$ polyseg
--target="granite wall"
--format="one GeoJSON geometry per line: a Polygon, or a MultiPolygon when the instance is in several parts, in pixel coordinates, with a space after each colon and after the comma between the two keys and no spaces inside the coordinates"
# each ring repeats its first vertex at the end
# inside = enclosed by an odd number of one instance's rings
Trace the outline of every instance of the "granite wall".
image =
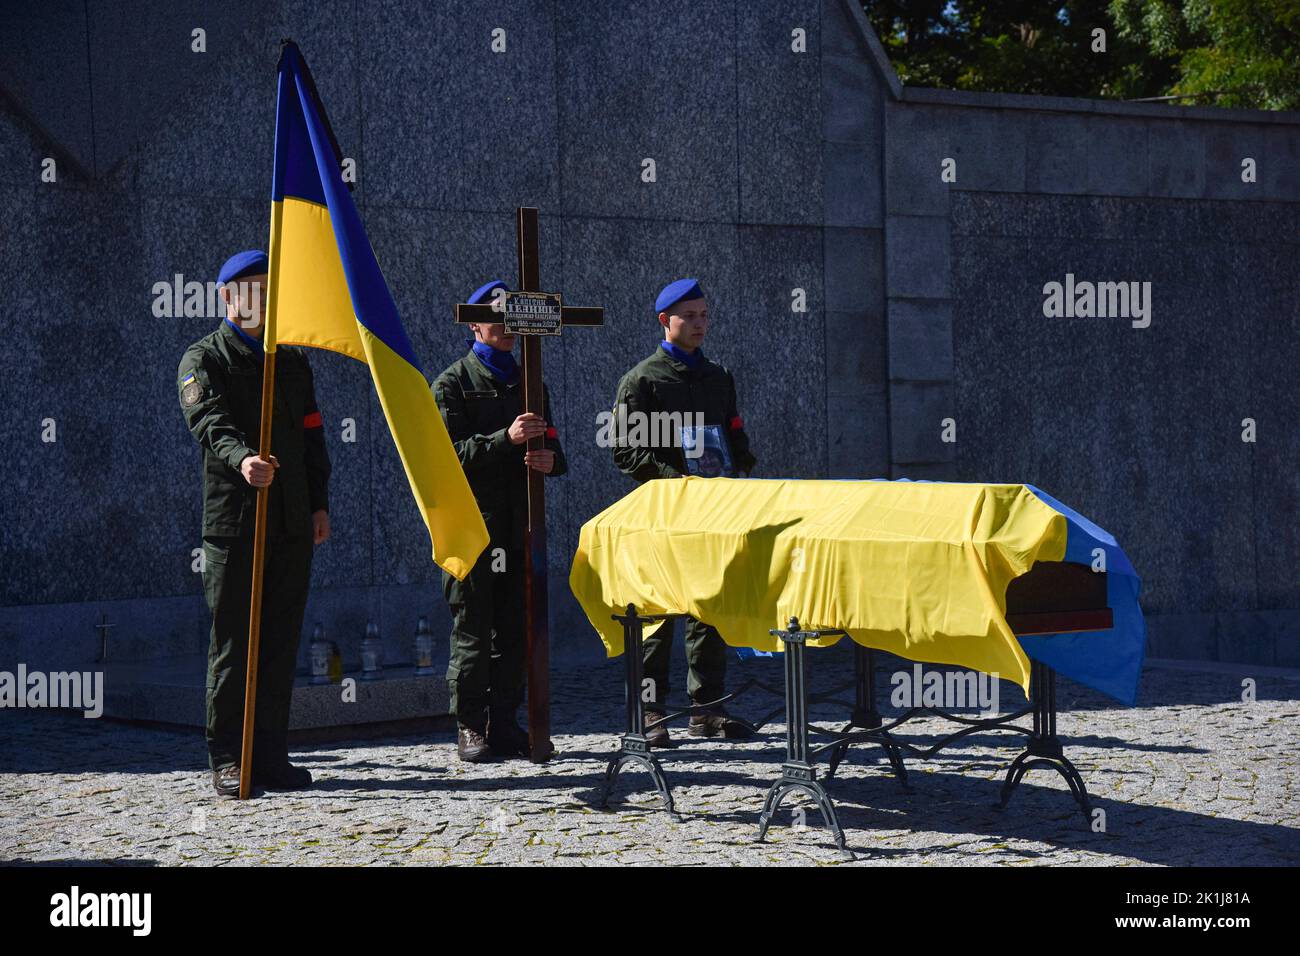
{"type": "MultiPolygon", "coordinates": [[[[113,661],[193,653],[204,645],[207,621],[191,550],[199,545],[199,456],[176,407],[174,371],[180,355],[214,320],[153,318],[152,285],[175,274],[206,281],[231,251],[266,243],[277,40],[293,36],[309,61],[344,153],[358,164],[357,203],[427,374],[432,376],[465,348],[449,307],[489,276],[512,278],[516,205],[541,207],[542,283],[575,303],[606,306],[607,327],[574,330],[546,346],[547,372],[572,473],[549,486],[552,640],[558,661],[601,652],[566,585],[580,523],[631,489],[593,438],[621,372],[655,348],[654,292],[669,279],[692,273],[709,290],[714,321],[706,351],[732,368],[763,476],[923,477],[1034,482],[1114,531],[1144,576],[1155,653],[1298,665],[1300,440],[1294,426],[1300,196],[1300,116],[901,89],[854,0],[320,2],[155,4],[65,2],[5,16],[0,38],[0,273],[14,327],[0,365],[0,665],[87,666],[98,649],[93,623],[108,614],[113,661]],[[1044,318],[1041,286],[1070,272],[1083,279],[1152,281],[1155,307],[1149,329],[1118,320],[1044,318]],[[1257,183],[1239,181],[1244,156],[1258,161],[1257,183]],[[1245,417],[1258,421],[1258,441],[1240,442],[1245,417]],[[40,181],[45,157],[56,159],[57,183],[40,181]],[[193,29],[206,30],[206,53],[191,51],[193,29]],[[956,160],[956,182],[941,181],[942,160],[956,160]],[[940,440],[951,417],[957,441],[940,440]],[[58,441],[41,440],[50,418],[58,441]]],[[[323,620],[353,665],[366,619],[380,621],[392,661],[406,659],[417,614],[448,624],[426,538],[363,366],[323,352],[312,357],[334,463],[331,541],[317,553],[310,621],[323,620]],[[358,441],[340,441],[343,419],[356,420],[358,441]]]]}

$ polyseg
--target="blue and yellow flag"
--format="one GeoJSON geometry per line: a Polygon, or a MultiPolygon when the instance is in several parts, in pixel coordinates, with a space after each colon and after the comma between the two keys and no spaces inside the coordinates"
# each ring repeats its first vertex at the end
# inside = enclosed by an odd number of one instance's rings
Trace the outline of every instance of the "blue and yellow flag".
{"type": "Polygon", "coordinates": [[[338,149],[308,70],[295,43],[285,43],[279,65],[265,348],[270,354],[279,343],[330,349],[366,363],[413,493],[431,536],[434,562],[459,579],[464,579],[489,541],[485,524],[342,176],[338,149]]]}

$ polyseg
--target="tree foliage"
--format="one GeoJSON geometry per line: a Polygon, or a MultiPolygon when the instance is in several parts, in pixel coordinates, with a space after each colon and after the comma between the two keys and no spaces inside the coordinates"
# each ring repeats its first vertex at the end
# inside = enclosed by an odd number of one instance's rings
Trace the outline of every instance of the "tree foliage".
{"type": "Polygon", "coordinates": [[[1111,0],[1110,11],[1122,36],[1138,42],[1155,55],[1174,58],[1177,63],[1177,76],[1169,91],[1178,94],[1204,94],[1197,98],[1227,106],[1279,109],[1300,109],[1300,0],[1111,0]]]}
{"type": "Polygon", "coordinates": [[[1295,108],[1300,91],[1300,0],[862,0],[866,12],[904,84],[985,91],[1130,99],[1177,94],[1207,94],[1202,101],[1265,108],[1295,108]]]}

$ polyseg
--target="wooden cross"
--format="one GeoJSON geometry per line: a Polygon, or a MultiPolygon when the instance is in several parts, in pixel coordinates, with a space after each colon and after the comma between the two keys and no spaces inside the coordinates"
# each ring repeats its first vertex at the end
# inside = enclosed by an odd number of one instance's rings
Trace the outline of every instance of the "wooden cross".
{"type": "MultiPolygon", "coordinates": [[[[559,293],[542,293],[539,280],[538,209],[524,206],[517,210],[518,289],[499,297],[493,304],[456,304],[457,323],[506,324],[507,332],[522,336],[524,412],[544,417],[543,377],[540,335],[557,335],[567,326],[603,326],[604,308],[565,306],[559,293]]],[[[547,554],[544,499],[544,474],[528,468],[528,515],[525,539],[525,613],[528,659],[528,720],[531,761],[543,762],[555,753],[550,738],[549,647],[547,592],[547,554]]],[[[527,450],[544,448],[544,435],[528,440],[527,450]]]]}

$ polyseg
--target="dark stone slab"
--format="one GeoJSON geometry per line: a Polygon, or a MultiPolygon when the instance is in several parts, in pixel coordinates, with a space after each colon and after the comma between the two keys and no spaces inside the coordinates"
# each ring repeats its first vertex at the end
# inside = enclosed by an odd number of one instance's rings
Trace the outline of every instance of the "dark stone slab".
{"type": "MultiPolygon", "coordinates": [[[[300,675],[293,689],[289,723],[290,731],[384,723],[446,715],[449,711],[449,693],[443,675],[416,675],[411,668],[388,668],[379,679],[366,679],[359,670],[345,672],[346,689],[342,684],[314,684],[300,675]]],[[[122,720],[141,721],[202,728],[205,714],[204,657],[197,656],[158,663],[114,668],[105,677],[105,716],[122,720]]]]}
{"type": "Polygon", "coordinates": [[[819,229],[742,226],[738,231],[741,266],[740,315],[767,317],[777,334],[766,336],[744,336],[737,339],[743,358],[739,368],[738,395],[752,449],[759,461],[756,476],[804,478],[824,477],[826,470],[826,432],[827,350],[824,346],[825,314],[822,288],[822,237],[819,229]],[[793,289],[804,289],[807,312],[793,312],[793,289]]]}
{"type": "Polygon", "coordinates": [[[826,309],[837,311],[857,312],[880,308],[884,290],[884,267],[882,245],[882,232],[878,230],[828,228],[824,235],[824,276],[826,309]]]}
{"type": "Polygon", "coordinates": [[[200,594],[172,597],[152,595],[136,599],[16,605],[0,607],[0,670],[12,670],[20,662],[32,669],[93,671],[103,669],[103,664],[136,663],[168,657],[206,653],[211,618],[200,594]],[[105,630],[96,629],[101,622],[112,625],[105,630]]]}
{"type": "Polygon", "coordinates": [[[1265,134],[1265,147],[1266,167],[1262,181],[1266,188],[1268,198],[1291,203],[1300,198],[1300,129],[1293,125],[1267,128],[1265,134]]]}
{"type": "Polygon", "coordinates": [[[1027,139],[1030,123],[1022,114],[1009,111],[983,111],[964,110],[948,115],[947,156],[954,160],[956,179],[951,188],[1023,193],[1026,186],[1027,139]]]}
{"type": "Polygon", "coordinates": [[[821,116],[811,104],[817,104],[820,85],[819,60],[815,53],[791,53],[787,46],[786,52],[741,55],[738,67],[738,138],[739,216],[742,221],[759,223],[820,224],[823,219],[823,186],[821,116]]]}
{"type": "Polygon", "coordinates": [[[883,386],[867,386],[854,394],[827,393],[827,443],[828,469],[826,478],[865,478],[888,477],[890,472],[890,456],[888,402],[883,386]]]}
{"type": "Polygon", "coordinates": [[[822,51],[821,0],[733,0],[738,53],[742,56],[770,56],[791,53],[794,42],[793,30],[803,29],[807,53],[801,55],[816,59],[822,51]]]}
{"type": "Polygon", "coordinates": [[[81,184],[84,178],[73,165],[66,162],[60,165],[49,140],[34,124],[16,111],[8,100],[0,97],[0,186],[59,188],[81,184]],[[48,184],[42,182],[43,162],[47,157],[55,159],[56,183],[48,184]]]}
{"type": "Polygon", "coordinates": [[[871,148],[876,153],[880,145],[881,129],[878,91],[869,66],[860,59],[827,53],[822,58],[821,96],[822,116],[822,135],[829,142],[854,143],[871,148]]]}
{"type": "Polygon", "coordinates": [[[1300,536],[1295,533],[1296,517],[1300,512],[1300,432],[1290,422],[1300,337],[1300,281],[1294,265],[1300,255],[1300,244],[1275,242],[1237,243],[1234,250],[1226,253],[1231,277],[1223,292],[1234,304],[1228,326],[1235,331],[1220,359],[1242,369],[1246,380],[1241,389],[1224,394],[1224,427],[1234,436],[1233,455],[1249,469],[1254,531],[1254,553],[1239,555],[1249,574],[1252,568],[1256,580],[1259,609],[1300,609],[1300,536]],[[1256,422],[1256,442],[1242,444],[1243,421],[1249,417],[1256,422]]]}
{"type": "Polygon", "coordinates": [[[1295,614],[1291,611],[1292,624],[1284,631],[1277,636],[1274,650],[1276,666],[1300,668],[1300,622],[1294,622],[1295,614]]]}
{"type": "Polygon", "coordinates": [[[1232,286],[1234,270],[1221,242],[1167,243],[1036,239],[967,239],[957,245],[954,272],[954,340],[961,477],[965,480],[1014,480],[1035,483],[1114,533],[1144,579],[1144,608],[1155,611],[1212,611],[1230,600],[1254,600],[1252,524],[1248,510],[1224,506],[1223,502],[1249,499],[1249,470],[1231,410],[1237,395],[1250,391],[1248,363],[1225,360],[1217,369],[1213,388],[1193,372],[1208,354],[1231,356],[1243,349],[1242,328],[1224,323],[1222,309],[1213,304],[1232,286]],[[1126,319],[1047,319],[1042,313],[1042,283],[1062,280],[1068,268],[1079,277],[1152,280],[1156,305],[1150,329],[1134,329],[1126,319]]]}
{"type": "MultiPolygon", "coordinates": [[[[344,156],[357,160],[358,183],[353,198],[362,203],[370,172],[361,152],[360,110],[353,6],[341,0],[317,4],[296,0],[273,11],[262,11],[240,24],[241,30],[209,29],[209,54],[192,54],[187,44],[167,70],[175,73],[176,93],[171,107],[156,114],[152,134],[129,153],[125,161],[132,168],[126,184],[159,195],[188,194],[237,197],[267,203],[271,188],[276,100],[276,72],[282,36],[296,40],[313,75],[323,104],[344,156]],[[346,31],[338,29],[342,22],[350,25],[346,31]]],[[[221,12],[205,18],[215,25],[225,21],[221,12]]],[[[269,230],[269,206],[264,205],[263,231],[269,230]]]]}
{"type": "Polygon", "coordinates": [[[962,416],[955,412],[954,389],[952,383],[925,383],[899,382],[892,385],[890,391],[890,421],[891,453],[894,465],[898,467],[937,462],[953,460],[955,446],[961,443],[963,436],[962,416]],[[956,443],[942,441],[943,423],[948,418],[957,419],[956,443]]]}
{"type": "Polygon", "coordinates": [[[889,374],[891,379],[902,380],[950,381],[953,373],[952,334],[953,314],[952,303],[941,300],[891,300],[889,307],[889,374]]]}
{"type": "Polygon", "coordinates": [[[1183,197],[1200,197],[1205,191],[1205,149],[1203,131],[1195,125],[1184,122],[1152,123],[1148,132],[1148,180],[1150,194],[1154,196],[1183,197]]]}
{"type": "Polygon", "coordinates": [[[856,395],[864,388],[882,389],[888,377],[887,347],[884,317],[884,300],[871,309],[855,312],[830,311],[826,313],[825,323],[827,394],[856,395]]]}
{"type": "Polygon", "coordinates": [[[887,104],[884,113],[886,123],[885,168],[886,210],[891,214],[945,216],[948,211],[950,185],[942,181],[943,160],[952,156],[950,143],[952,112],[906,107],[899,104],[887,104]]]}
{"type": "Polygon", "coordinates": [[[883,227],[882,186],[878,163],[874,156],[855,144],[825,143],[823,147],[823,164],[825,187],[825,225],[839,227],[861,227],[879,229],[883,227]]]}
{"type": "Polygon", "coordinates": [[[1208,125],[1203,130],[1205,157],[1205,197],[1220,199],[1268,199],[1265,175],[1271,175],[1268,170],[1267,142],[1263,128],[1248,126],[1224,126],[1208,125]],[[1256,181],[1252,183],[1242,182],[1243,159],[1254,159],[1256,181]]]}
{"type": "Polygon", "coordinates": [[[1271,666],[1276,664],[1277,639],[1284,634],[1286,625],[1295,626],[1294,617],[1286,621],[1244,611],[1229,611],[1218,613],[1217,642],[1218,659],[1222,661],[1271,666]]]}
{"type": "Polygon", "coordinates": [[[1031,120],[1031,128],[1028,143],[1026,182],[1028,191],[1048,193],[1083,193],[1087,191],[1084,145],[1086,136],[1086,121],[1084,117],[1033,116],[1031,120]]]}
{"type": "Polygon", "coordinates": [[[559,39],[551,15],[539,15],[536,5],[522,0],[504,0],[488,5],[462,1],[434,4],[407,0],[401,3],[358,7],[359,84],[350,91],[353,103],[359,94],[366,127],[363,178],[370,182],[376,202],[436,209],[510,211],[520,204],[556,211],[560,202],[556,45],[559,39]],[[505,52],[493,52],[493,33],[504,29],[505,52]]]}
{"type": "Polygon", "coordinates": [[[1185,613],[1168,612],[1159,614],[1145,614],[1148,639],[1147,652],[1148,657],[1170,659],[1218,660],[1219,649],[1217,633],[1218,622],[1217,615],[1210,613],[1185,613]]]}
{"type": "Polygon", "coordinates": [[[1106,117],[1092,117],[1085,124],[1086,180],[1087,192],[1111,196],[1140,196],[1148,193],[1148,131],[1150,124],[1141,120],[1106,117]]]}
{"type": "Polygon", "coordinates": [[[1065,204],[1062,197],[1040,197],[1029,195],[988,194],[976,191],[954,190],[951,195],[950,214],[954,241],[963,236],[984,236],[995,235],[1015,237],[1031,235],[1030,212],[1038,213],[1040,205],[1047,221],[1035,230],[1040,232],[1057,227],[1052,220],[1061,206],[1065,204]]]}
{"type": "MultiPolygon", "coordinates": [[[[604,5],[559,5],[555,11],[555,43],[559,52],[556,96],[563,105],[559,115],[560,163],[565,210],[572,215],[623,216],[696,221],[735,221],[739,205],[737,174],[738,143],[737,68],[734,40],[719,41],[714,7],[681,0],[666,0],[651,7],[604,5]],[[644,159],[655,160],[657,182],[642,182],[644,159]],[[673,24],[674,43],[669,49],[659,40],[664,22],[673,24]]],[[[728,31],[734,29],[734,18],[728,18],[728,31]]]]}
{"type": "MultiPolygon", "coordinates": [[[[0,84],[8,95],[2,109],[12,115],[11,97],[31,126],[39,131],[41,155],[49,155],[53,146],[59,157],[77,166],[81,176],[95,175],[94,135],[91,102],[91,75],[88,48],[87,10],[83,3],[72,0],[52,0],[46,4],[7,5],[4,30],[0,32],[0,84]]],[[[25,163],[15,167],[6,163],[1,182],[36,183],[39,177],[26,175],[25,163]]]]}
{"type": "MultiPolygon", "coordinates": [[[[251,63],[253,50],[262,50],[260,85],[251,86],[239,100],[208,102],[226,134],[216,141],[234,144],[256,138],[270,143],[274,133],[273,120],[246,127],[245,103],[261,101],[274,105],[277,48],[271,39],[291,35],[252,0],[217,3],[213,0],[181,5],[156,5],[143,0],[111,0],[86,6],[88,42],[96,175],[103,176],[150,136],[156,124],[179,112],[192,114],[185,104],[193,105],[221,84],[222,73],[239,72],[236,62],[251,63]],[[193,50],[193,30],[204,30],[204,53],[193,50]]],[[[314,4],[315,15],[329,18],[341,11],[342,3],[314,4]]],[[[307,3],[288,3],[287,7],[306,14],[307,3]]],[[[268,184],[271,172],[269,163],[260,169],[268,184]]],[[[188,174],[201,173],[204,164],[197,164],[188,174]]]]}
{"type": "Polygon", "coordinates": [[[886,262],[889,297],[911,297],[944,298],[950,294],[951,244],[949,223],[945,218],[929,217],[891,216],[887,221],[886,262]]]}

